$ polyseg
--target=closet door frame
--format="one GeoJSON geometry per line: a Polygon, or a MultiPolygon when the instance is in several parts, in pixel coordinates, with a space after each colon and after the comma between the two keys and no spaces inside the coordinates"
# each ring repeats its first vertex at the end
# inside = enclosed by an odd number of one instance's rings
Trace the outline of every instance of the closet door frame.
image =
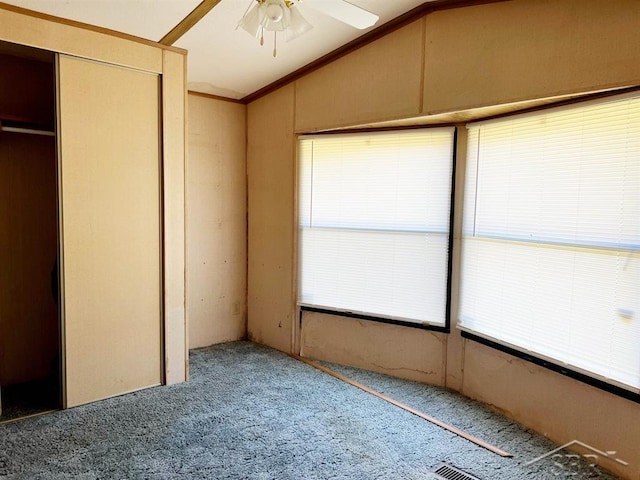
{"type": "Polygon", "coordinates": [[[162,105],[163,201],[165,230],[163,234],[164,250],[164,376],[166,384],[180,383],[188,379],[188,352],[186,296],[185,182],[186,124],[187,83],[186,74],[186,50],[119,34],[88,25],[70,24],[60,19],[35,14],[26,10],[0,4],[0,22],[5,28],[0,29],[0,40],[49,51],[136,69],[161,75],[162,83],[162,105]]]}

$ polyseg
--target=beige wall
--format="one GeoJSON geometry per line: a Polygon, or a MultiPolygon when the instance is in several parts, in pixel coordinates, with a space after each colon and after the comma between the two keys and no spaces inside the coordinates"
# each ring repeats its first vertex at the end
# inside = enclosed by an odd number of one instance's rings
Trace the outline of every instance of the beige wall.
{"type": "Polygon", "coordinates": [[[517,0],[441,11],[426,17],[426,55],[424,85],[424,113],[436,113],[525,100],[640,84],[640,70],[637,60],[640,56],[640,3],[635,0],[517,0]]]}
{"type": "Polygon", "coordinates": [[[445,372],[447,337],[443,333],[388,324],[384,324],[363,320],[313,312],[303,312],[302,319],[300,355],[306,357],[354,366],[408,379],[441,386],[445,384],[445,372]]]}
{"type": "Polygon", "coordinates": [[[190,94],[188,98],[187,222],[187,273],[189,332],[189,348],[196,348],[222,342],[243,339],[246,335],[246,161],[246,105],[190,94]]]}
{"type": "MultiPolygon", "coordinates": [[[[447,386],[483,401],[561,444],[576,439],[604,450],[618,450],[620,458],[630,463],[627,468],[611,461],[603,465],[625,478],[639,479],[640,405],[462,338],[454,325],[449,336],[408,328],[305,312],[300,326],[295,301],[295,134],[358,124],[418,118],[427,114],[464,112],[447,118],[462,118],[468,109],[548,98],[640,84],[640,3],[634,0],[515,0],[507,2],[445,10],[429,15],[249,105],[248,110],[249,222],[248,329],[250,338],[279,349],[447,386]],[[260,130],[259,125],[277,125],[278,129],[260,130]]],[[[456,319],[460,218],[459,211],[455,219],[452,320],[456,319]]],[[[458,185],[463,185],[464,148],[459,148],[458,185]]],[[[455,193],[460,205],[461,188],[455,193]]],[[[464,134],[458,144],[464,147],[464,134]]]]}
{"type": "MultiPolygon", "coordinates": [[[[464,381],[461,393],[481,401],[560,444],[578,440],[603,451],[616,451],[614,457],[630,463],[626,468],[613,460],[599,459],[599,464],[624,478],[637,480],[640,476],[640,405],[525,361],[471,341],[465,341],[464,368],[464,381]]],[[[581,454],[592,453],[582,449],[581,454]]]]}
{"type": "Polygon", "coordinates": [[[335,128],[378,120],[382,117],[392,119],[418,115],[421,109],[423,60],[424,56],[424,18],[404,27],[395,32],[344,57],[297,81],[296,86],[295,127],[296,131],[308,132],[324,128],[335,128]],[[376,79],[364,83],[361,79],[376,79]]]}
{"type": "Polygon", "coordinates": [[[249,105],[247,127],[248,195],[248,335],[251,340],[269,345],[282,351],[291,352],[292,337],[295,328],[294,257],[294,167],[295,163],[294,110],[294,86],[290,85],[249,105]]]}

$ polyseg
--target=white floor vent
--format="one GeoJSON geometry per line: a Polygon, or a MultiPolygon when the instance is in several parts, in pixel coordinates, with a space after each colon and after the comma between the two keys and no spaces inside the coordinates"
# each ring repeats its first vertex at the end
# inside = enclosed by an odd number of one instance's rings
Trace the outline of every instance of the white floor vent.
{"type": "Polygon", "coordinates": [[[450,465],[444,464],[434,470],[437,479],[450,480],[481,480],[477,478],[450,465]]]}

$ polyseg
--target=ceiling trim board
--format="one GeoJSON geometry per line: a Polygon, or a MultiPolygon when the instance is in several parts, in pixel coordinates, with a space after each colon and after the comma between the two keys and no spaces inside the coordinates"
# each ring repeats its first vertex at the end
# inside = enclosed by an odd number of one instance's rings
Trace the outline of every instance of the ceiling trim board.
{"type": "Polygon", "coordinates": [[[206,98],[233,103],[239,104],[246,105],[246,103],[240,99],[235,99],[227,97],[206,93],[199,92],[190,90],[188,90],[187,94],[191,95],[206,98]]]}
{"type": "Polygon", "coordinates": [[[405,118],[340,127],[313,132],[314,135],[320,134],[343,133],[351,133],[432,127],[464,126],[470,123],[510,117],[516,115],[520,115],[583,102],[627,93],[640,92],[640,86],[625,87],[609,89],[593,92],[578,92],[550,97],[527,100],[522,100],[496,105],[477,106],[455,111],[446,111],[405,118]]]}
{"type": "Polygon", "coordinates": [[[245,103],[250,103],[328,64],[413,22],[431,13],[443,10],[486,4],[505,2],[511,0],[436,0],[422,4],[369,32],[336,49],[266,86],[240,99],[245,103]]]}
{"type": "Polygon", "coordinates": [[[157,42],[133,35],[102,27],[60,17],[0,2],[0,9],[23,15],[73,27],[95,32],[150,46],[156,47],[175,52],[183,55],[187,55],[187,50],[181,48],[161,44],[157,42]]]}
{"type": "MultiPolygon", "coordinates": [[[[482,115],[472,120],[466,120],[465,123],[469,123],[477,121],[489,121],[502,118],[547,110],[553,108],[562,107],[624,94],[629,93],[640,92],[640,85],[630,85],[632,86],[606,88],[601,90],[560,94],[555,96],[539,99],[515,101],[504,105],[504,111],[500,112],[482,115]]],[[[500,106],[469,107],[468,109],[461,112],[470,112],[487,110],[493,108],[499,108],[500,106]]],[[[444,113],[435,115],[444,115],[444,113]]]]}
{"type": "Polygon", "coordinates": [[[197,6],[181,21],[159,41],[160,44],[169,46],[172,45],[185,34],[194,26],[217,5],[219,4],[221,0],[204,0],[197,6]]]}

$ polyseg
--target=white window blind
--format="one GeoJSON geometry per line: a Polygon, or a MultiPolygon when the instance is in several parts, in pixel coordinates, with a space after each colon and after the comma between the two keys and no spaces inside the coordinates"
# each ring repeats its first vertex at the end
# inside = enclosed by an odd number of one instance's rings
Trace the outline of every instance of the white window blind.
{"type": "Polygon", "coordinates": [[[470,125],[465,193],[461,287],[460,326],[465,330],[635,392],[640,391],[640,97],[624,96],[470,125]]]}
{"type": "Polygon", "coordinates": [[[301,137],[299,144],[299,300],[300,305],[362,314],[411,322],[444,326],[446,321],[450,207],[453,161],[454,128],[431,129],[301,137]]]}

